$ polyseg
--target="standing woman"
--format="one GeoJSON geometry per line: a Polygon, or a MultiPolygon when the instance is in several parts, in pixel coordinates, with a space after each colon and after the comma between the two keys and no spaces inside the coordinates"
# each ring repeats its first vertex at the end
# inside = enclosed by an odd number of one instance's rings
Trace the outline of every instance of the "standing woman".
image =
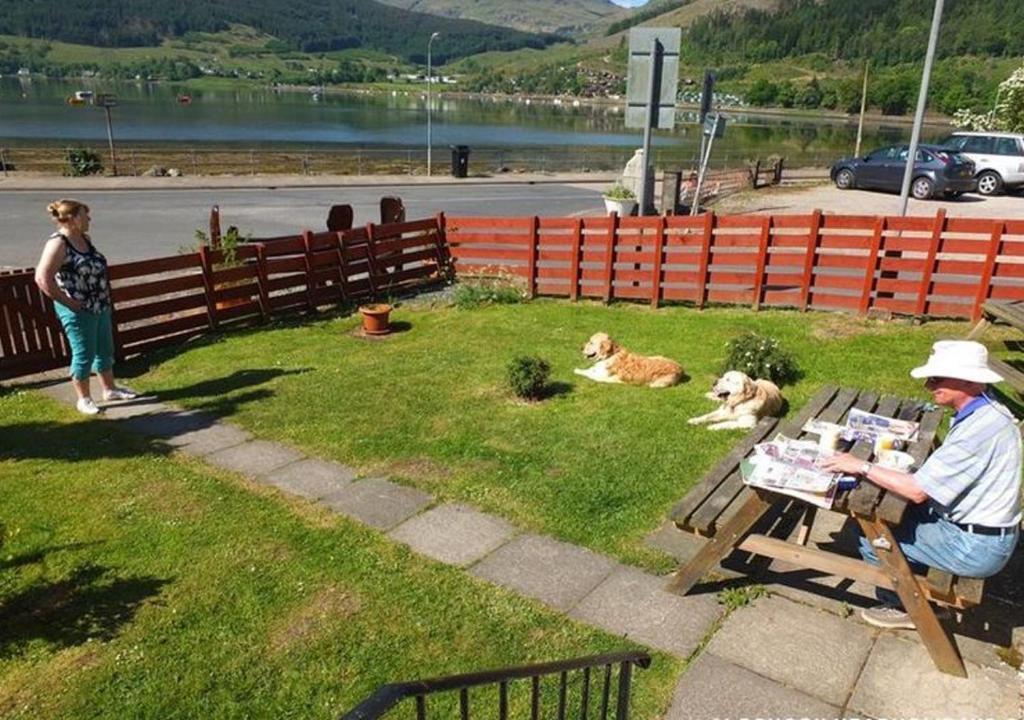
{"type": "Polygon", "coordinates": [[[95,415],[101,411],[92,400],[90,389],[90,374],[95,371],[99,376],[105,401],[127,400],[137,397],[134,392],[116,386],[112,370],[114,352],[110,292],[106,259],[93,245],[89,237],[90,216],[88,206],[75,200],[62,199],[52,203],[46,208],[59,228],[47,241],[35,273],[35,284],[52,300],[72,350],[70,374],[78,399],[76,408],[83,414],[95,415]]]}

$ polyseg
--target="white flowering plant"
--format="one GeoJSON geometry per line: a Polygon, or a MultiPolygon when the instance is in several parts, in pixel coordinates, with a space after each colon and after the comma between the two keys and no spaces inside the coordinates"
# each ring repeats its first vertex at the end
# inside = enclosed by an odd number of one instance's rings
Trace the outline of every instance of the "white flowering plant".
{"type": "Polygon", "coordinates": [[[727,357],[722,371],[737,370],[743,372],[752,378],[770,380],[778,385],[783,385],[796,380],[799,375],[799,369],[795,358],[774,338],[751,332],[747,332],[734,338],[726,343],[727,357]]]}
{"type": "Polygon", "coordinates": [[[977,131],[1024,132],[1024,65],[1014,71],[1009,78],[1001,83],[997,91],[996,102],[991,111],[978,113],[966,108],[958,110],[954,115],[952,123],[955,127],[977,131]]]}

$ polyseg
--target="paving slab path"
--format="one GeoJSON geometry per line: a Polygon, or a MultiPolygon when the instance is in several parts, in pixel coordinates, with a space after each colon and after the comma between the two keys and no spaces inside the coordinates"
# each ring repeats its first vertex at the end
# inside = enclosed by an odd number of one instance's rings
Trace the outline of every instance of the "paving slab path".
{"type": "MultiPolygon", "coordinates": [[[[937,671],[914,633],[881,632],[859,621],[846,602],[828,597],[840,581],[817,577],[794,583],[783,581],[790,568],[772,566],[765,595],[729,613],[711,591],[681,597],[664,591],[666,579],[554,538],[522,532],[503,519],[460,504],[438,504],[430,494],[377,477],[361,478],[357,469],[307,456],[298,449],[260,439],[204,413],[183,410],[150,397],[108,405],[102,417],[216,466],[321,505],[376,529],[432,560],[465,569],[469,574],[533,599],[576,620],[688,661],[666,716],[671,720],[700,720],[760,717],[988,718],[1002,720],[1024,717],[1024,684],[1020,673],[1000,661],[993,645],[975,641],[964,648],[969,678],[953,678],[937,671]]],[[[647,543],[681,559],[697,548],[668,525],[653,532],[647,543]]],[[[74,392],[66,381],[41,385],[40,391],[61,402],[74,404],[74,392]]],[[[818,531],[832,541],[838,529],[825,525],[818,531]]]]}

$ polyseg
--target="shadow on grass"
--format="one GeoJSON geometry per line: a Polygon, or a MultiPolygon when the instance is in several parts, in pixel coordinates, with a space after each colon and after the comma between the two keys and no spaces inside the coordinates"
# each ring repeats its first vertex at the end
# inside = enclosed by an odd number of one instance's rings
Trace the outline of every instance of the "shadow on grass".
{"type": "Polygon", "coordinates": [[[574,385],[569,383],[556,381],[547,383],[541,391],[537,399],[544,400],[567,395],[571,393],[574,389],[574,385]]]}
{"type": "Polygon", "coordinates": [[[74,570],[69,577],[62,580],[40,582],[4,600],[0,607],[0,624],[4,629],[0,637],[0,656],[9,657],[25,644],[35,640],[42,640],[60,647],[70,647],[82,644],[90,639],[103,641],[114,638],[122,626],[131,621],[141,606],[149,599],[157,596],[169,580],[149,576],[115,577],[112,569],[96,565],[85,565],[74,570]]]}
{"type": "MultiPolygon", "coordinates": [[[[276,368],[260,369],[239,370],[223,377],[207,380],[173,389],[162,391],[156,396],[158,400],[171,402],[185,398],[216,397],[220,399],[228,393],[263,384],[282,376],[303,374],[311,371],[311,368],[306,368],[287,370],[276,368]]],[[[251,398],[256,400],[271,395],[270,391],[263,391],[266,395],[251,398]]],[[[239,397],[226,402],[241,404],[239,397]]]]}
{"type": "Polygon", "coordinates": [[[69,543],[46,547],[30,552],[0,560],[0,571],[12,569],[42,562],[49,555],[56,552],[77,550],[101,544],[103,543],[99,541],[87,542],[69,543]]]}

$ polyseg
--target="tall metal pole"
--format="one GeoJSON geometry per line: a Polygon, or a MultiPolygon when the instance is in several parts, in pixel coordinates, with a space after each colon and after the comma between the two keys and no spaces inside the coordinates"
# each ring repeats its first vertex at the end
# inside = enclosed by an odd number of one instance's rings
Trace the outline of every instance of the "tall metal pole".
{"type": "Polygon", "coordinates": [[[868,78],[870,63],[869,59],[865,64],[859,120],[857,136],[854,157],[860,157],[860,154],[866,110],[867,98],[868,78]]]}
{"type": "Polygon", "coordinates": [[[913,179],[916,157],[928,94],[930,79],[938,38],[944,4],[944,0],[936,0],[931,29],[915,117],[912,134],[902,186],[900,215],[905,217],[908,205],[910,188],[913,179]]]}
{"type": "Polygon", "coordinates": [[[656,124],[660,110],[659,94],[660,86],[660,74],[658,70],[660,66],[660,56],[662,49],[660,42],[654,37],[651,48],[650,83],[648,101],[645,118],[643,141],[643,154],[642,175],[640,185],[638,216],[644,216],[646,212],[653,189],[649,184],[650,151],[652,130],[652,126],[656,124]]]}
{"type": "Polygon", "coordinates": [[[115,149],[112,131],[111,110],[111,106],[104,103],[103,108],[105,111],[107,132],[108,136],[108,142],[111,159],[111,163],[112,175],[118,176],[115,149]]]}
{"type": "Polygon", "coordinates": [[[432,42],[441,34],[438,32],[433,32],[428,40],[427,57],[427,139],[427,175],[429,178],[432,174],[432,124],[431,113],[432,103],[431,99],[432,95],[432,79],[431,48],[432,42]]]}

